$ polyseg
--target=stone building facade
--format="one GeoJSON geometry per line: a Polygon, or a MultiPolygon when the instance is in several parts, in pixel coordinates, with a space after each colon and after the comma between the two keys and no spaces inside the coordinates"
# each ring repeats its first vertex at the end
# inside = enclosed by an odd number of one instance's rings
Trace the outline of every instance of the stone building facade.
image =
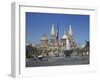
{"type": "Polygon", "coordinates": [[[50,36],[50,39],[47,39],[49,38],[45,35],[47,34],[43,34],[40,40],[39,49],[43,50],[42,51],[42,54],[52,56],[62,56],[63,54],[63,52],[66,46],[66,39],[69,39],[69,41],[71,49],[74,49],[76,46],[75,42],[74,42],[72,30],[71,25],[69,25],[69,27],[68,31],[65,31],[61,38],[61,39],[56,38],[60,35],[56,33],[58,32],[56,31],[58,31],[54,25],[55,24],[52,24],[50,36]]]}

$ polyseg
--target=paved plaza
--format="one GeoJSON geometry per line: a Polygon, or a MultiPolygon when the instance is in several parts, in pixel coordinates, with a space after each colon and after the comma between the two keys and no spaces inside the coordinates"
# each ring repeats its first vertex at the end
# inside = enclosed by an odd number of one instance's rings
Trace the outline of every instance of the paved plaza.
{"type": "Polygon", "coordinates": [[[53,66],[66,65],[78,65],[89,64],[89,56],[77,56],[63,57],[65,56],[61,57],[49,57],[51,56],[47,57],[48,56],[42,58],[44,59],[41,60],[33,58],[27,59],[26,60],[26,67],[35,67],[48,66],[53,66]]]}

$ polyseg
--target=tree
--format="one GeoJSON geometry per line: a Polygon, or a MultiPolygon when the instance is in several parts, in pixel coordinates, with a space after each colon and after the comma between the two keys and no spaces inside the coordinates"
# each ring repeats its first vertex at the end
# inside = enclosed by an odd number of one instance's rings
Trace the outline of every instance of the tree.
{"type": "Polygon", "coordinates": [[[43,52],[37,48],[32,46],[33,45],[27,45],[26,48],[26,58],[32,58],[34,55],[37,56],[39,55],[43,52]]]}
{"type": "Polygon", "coordinates": [[[31,58],[32,56],[32,45],[26,45],[26,58],[31,58]]]}

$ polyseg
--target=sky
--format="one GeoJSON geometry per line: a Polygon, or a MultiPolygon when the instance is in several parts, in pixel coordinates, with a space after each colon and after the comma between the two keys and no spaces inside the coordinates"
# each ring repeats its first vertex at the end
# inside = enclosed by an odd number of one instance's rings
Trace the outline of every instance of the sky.
{"type": "Polygon", "coordinates": [[[31,44],[36,44],[40,43],[40,40],[43,34],[47,34],[46,35],[50,41],[50,37],[51,27],[53,23],[55,25],[55,29],[58,25],[59,29],[59,41],[63,35],[66,30],[67,33],[70,23],[72,27],[73,36],[76,43],[80,43],[85,41],[86,40],[90,41],[89,40],[89,15],[81,15],[77,14],[79,15],[71,14],[57,14],[53,13],[55,14],[51,13],[40,13],[26,12],[26,43],[31,44]]]}

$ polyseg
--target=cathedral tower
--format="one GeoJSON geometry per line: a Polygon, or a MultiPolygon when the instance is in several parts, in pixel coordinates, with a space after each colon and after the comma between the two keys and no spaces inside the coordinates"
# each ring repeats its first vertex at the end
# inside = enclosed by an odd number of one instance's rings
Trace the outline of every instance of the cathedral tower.
{"type": "Polygon", "coordinates": [[[71,24],[69,25],[69,29],[67,34],[69,39],[70,47],[73,49],[76,45],[74,40],[73,35],[71,24]]]}
{"type": "Polygon", "coordinates": [[[51,33],[51,38],[50,42],[51,46],[56,46],[57,44],[57,40],[56,35],[57,37],[55,28],[54,24],[52,24],[51,33]]]}

